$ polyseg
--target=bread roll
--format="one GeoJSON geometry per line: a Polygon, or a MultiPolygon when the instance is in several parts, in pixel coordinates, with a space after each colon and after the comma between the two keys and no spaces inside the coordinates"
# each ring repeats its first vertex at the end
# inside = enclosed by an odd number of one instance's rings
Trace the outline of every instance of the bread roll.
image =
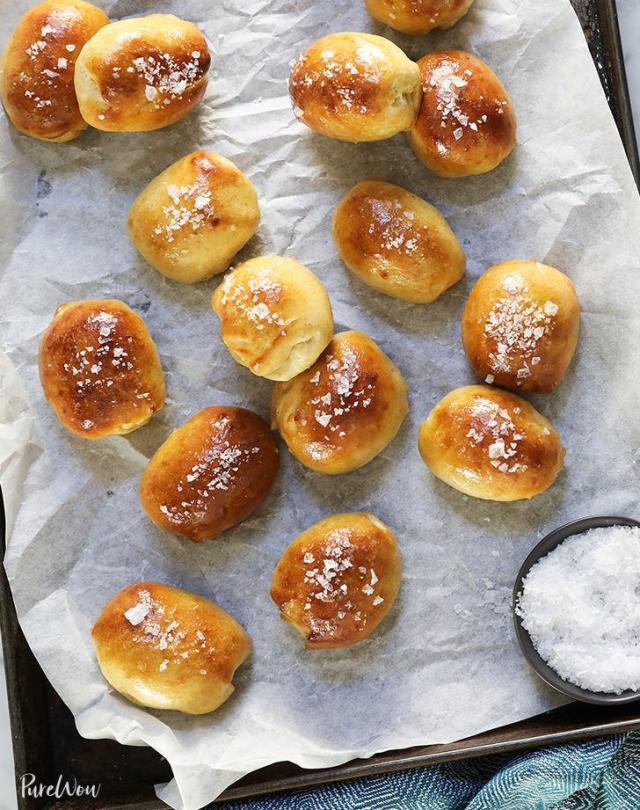
{"type": "Polygon", "coordinates": [[[408,34],[425,34],[435,29],[448,29],[452,27],[466,14],[474,0],[366,0],[366,4],[370,13],[374,18],[396,30],[408,34]]]}
{"type": "Polygon", "coordinates": [[[206,40],[196,25],[169,14],[153,14],[149,16],[121,20],[104,27],[86,44],[77,60],[75,76],[75,88],[82,116],[90,125],[104,131],[146,131],[158,129],[175,123],[191,111],[203,97],[207,85],[210,57],[206,40]]]}
{"type": "Polygon", "coordinates": [[[280,610],[282,618],[291,623],[305,638],[305,646],[310,649],[346,647],[355,644],[370,635],[384,618],[394,603],[400,587],[401,559],[394,533],[376,517],[367,513],[333,514],[309,528],[288,546],[277,565],[272,579],[271,596],[280,610]]]}
{"type": "Polygon", "coordinates": [[[275,381],[287,381],[311,366],[330,341],[333,334],[333,319],[330,301],[324,286],[312,272],[293,258],[274,256],[265,256],[252,259],[239,265],[226,276],[213,295],[212,305],[221,322],[221,336],[234,359],[257,375],[275,381]]]}
{"type": "Polygon", "coordinates": [[[513,105],[503,85],[488,65],[472,54],[462,51],[441,51],[427,54],[418,61],[422,82],[422,101],[419,114],[408,135],[409,141],[415,153],[431,171],[442,177],[460,177],[485,173],[494,169],[510,155],[516,143],[516,120],[513,105]]]}
{"type": "Polygon", "coordinates": [[[150,265],[169,278],[184,283],[196,283],[226,270],[235,255],[256,232],[260,215],[255,187],[231,161],[214,152],[199,150],[180,159],[161,173],[144,189],[131,206],[128,217],[128,233],[133,244],[150,265]]]}
{"type": "Polygon", "coordinates": [[[369,34],[348,32],[327,35],[312,43],[292,65],[289,83],[289,90],[296,117],[312,129],[324,135],[345,141],[357,142],[383,140],[407,129],[414,123],[420,103],[420,76],[418,68],[398,47],[385,38],[369,34]]]}
{"type": "Polygon", "coordinates": [[[466,263],[464,252],[447,222],[437,209],[420,198],[398,186],[378,180],[360,182],[344,196],[336,209],[333,219],[333,237],[343,261],[362,281],[377,290],[393,297],[416,303],[431,303],[463,276],[466,263]]]}
{"type": "Polygon", "coordinates": [[[123,589],[105,607],[92,630],[99,665],[105,678],[113,688],[133,703],[154,709],[173,710],[195,715],[211,712],[225,702],[234,690],[232,682],[235,671],[251,653],[251,640],[235,619],[212,601],[181,589],[153,582],[138,582],[123,589]]]}
{"type": "Polygon", "coordinates": [[[467,300],[462,317],[462,334],[464,347],[472,369],[488,383],[507,388],[549,393],[560,383],[574,355],[579,333],[580,309],[574,286],[570,279],[558,270],[535,261],[514,260],[495,265],[480,277],[467,300]]]}
{"type": "Polygon", "coordinates": [[[528,403],[514,394],[487,386],[473,385],[454,390],[439,402],[422,425],[419,434],[419,449],[423,459],[436,477],[463,493],[481,499],[499,501],[512,501],[531,498],[545,491],[555,480],[562,468],[565,452],[559,436],[547,419],[528,403]]]}
{"type": "Polygon", "coordinates": [[[370,337],[356,331],[346,331],[336,335],[314,365],[290,381],[276,384],[272,404],[272,424],[278,428],[290,451],[301,463],[315,471],[333,475],[350,472],[367,464],[393,440],[408,412],[407,386],[399,370],[370,337]]]}
{"type": "Polygon", "coordinates": [[[141,478],[140,499],[147,516],[159,527],[198,542],[214,539],[224,531],[241,522],[257,509],[271,488],[279,468],[279,451],[267,424],[255,414],[243,408],[220,406],[206,408],[198,412],[172,433],[151,458],[141,478]]]}
{"type": "Polygon", "coordinates": [[[62,142],[76,138],[86,127],[78,106],[74,85],[75,62],[84,44],[102,27],[108,24],[108,17],[98,8],[81,0],[46,0],[25,13],[12,34],[3,53],[0,70],[0,96],[8,117],[16,128],[26,135],[47,141],[62,142]]]}
{"type": "Polygon", "coordinates": [[[42,337],[39,350],[39,371],[44,394],[61,422],[67,429],[84,438],[95,439],[108,435],[128,433],[146,424],[163,405],[165,396],[164,376],[156,347],[143,320],[122,301],[107,299],[72,302],[59,306],[42,337]]]}

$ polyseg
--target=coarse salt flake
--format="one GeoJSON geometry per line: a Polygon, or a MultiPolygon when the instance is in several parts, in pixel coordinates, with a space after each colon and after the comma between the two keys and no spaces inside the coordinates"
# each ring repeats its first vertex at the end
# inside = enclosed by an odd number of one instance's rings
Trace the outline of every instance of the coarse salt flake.
{"type": "Polygon", "coordinates": [[[136,626],[142,623],[150,611],[151,609],[151,605],[140,602],[125,611],[124,616],[131,625],[136,626]]]}
{"type": "Polygon", "coordinates": [[[623,690],[640,690],[640,634],[638,630],[640,617],[640,527],[618,526],[598,528],[570,537],[533,565],[524,580],[516,610],[538,653],[563,679],[590,691],[620,694],[623,690]]]}

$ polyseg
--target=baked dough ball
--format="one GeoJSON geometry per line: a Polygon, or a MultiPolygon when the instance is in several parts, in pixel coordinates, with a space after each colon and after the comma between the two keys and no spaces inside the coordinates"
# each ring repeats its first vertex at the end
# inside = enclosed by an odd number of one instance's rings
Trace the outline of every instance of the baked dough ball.
{"type": "Polygon", "coordinates": [[[293,258],[274,256],[265,256],[252,259],[238,266],[226,276],[213,295],[212,305],[221,322],[222,338],[234,359],[257,375],[275,381],[287,381],[311,366],[330,341],[333,334],[333,318],[329,297],[323,285],[310,270],[293,258]]]}
{"type": "Polygon", "coordinates": [[[466,257],[455,235],[444,218],[436,208],[401,187],[378,180],[360,182],[344,196],[336,209],[333,219],[333,237],[343,261],[362,281],[377,290],[393,297],[416,303],[431,303],[463,276],[466,263],[466,257]]]}
{"type": "Polygon", "coordinates": [[[422,82],[422,101],[419,114],[408,135],[409,141],[415,153],[431,171],[442,177],[460,177],[485,173],[494,169],[510,155],[516,143],[516,120],[513,106],[505,88],[489,66],[472,54],[462,51],[441,51],[427,54],[418,61],[422,82]]]}
{"type": "Polygon", "coordinates": [[[198,412],[168,437],[148,463],[140,481],[140,499],[147,516],[159,527],[198,542],[214,539],[224,531],[241,522],[257,509],[271,488],[279,468],[279,451],[267,424],[257,415],[243,408],[220,406],[206,408],[198,412]]]}
{"type": "Polygon", "coordinates": [[[560,383],[574,355],[579,333],[580,309],[574,286],[570,279],[558,270],[535,261],[514,260],[495,265],[480,277],[467,300],[462,317],[462,334],[465,351],[472,367],[487,383],[523,391],[550,392],[560,383]]]}
{"type": "Polygon", "coordinates": [[[379,21],[398,31],[408,34],[425,34],[435,29],[450,29],[468,12],[474,0],[366,0],[366,4],[370,14],[379,21]]]}
{"type": "Polygon", "coordinates": [[[324,135],[345,141],[357,142],[383,140],[407,129],[414,123],[420,104],[420,75],[418,67],[392,42],[382,37],[361,33],[336,33],[321,38],[310,45],[292,65],[289,83],[289,90],[296,117],[311,128],[324,135]]]}
{"type": "Polygon", "coordinates": [[[256,232],[260,216],[256,191],[249,179],[230,161],[218,154],[209,151],[199,150],[180,159],[161,173],[144,189],[131,206],[128,217],[128,232],[132,243],[149,264],[169,278],[185,283],[196,283],[226,270],[235,255],[256,232]]]}
{"type": "Polygon", "coordinates": [[[86,44],[77,60],[75,76],[75,87],[82,117],[92,126],[105,131],[146,131],[158,129],[175,123],[192,110],[203,97],[207,85],[210,57],[206,40],[195,24],[169,14],[153,14],[149,16],[122,20],[104,27],[86,44]]]}
{"type": "Polygon", "coordinates": [[[291,623],[304,637],[306,648],[333,648],[350,646],[369,636],[384,618],[394,603],[400,587],[401,559],[394,533],[376,517],[365,513],[335,514],[313,525],[288,546],[277,565],[272,579],[271,596],[280,610],[282,618],[291,623]]]}
{"type": "Polygon", "coordinates": [[[100,28],[108,24],[108,17],[98,8],[81,0],[47,0],[30,9],[20,20],[9,40],[2,57],[0,72],[0,97],[10,120],[19,131],[32,137],[48,141],[63,142],[77,137],[87,126],[80,113],[74,86],[75,63],[82,47],[100,28]]]}
{"type": "Polygon", "coordinates": [[[236,620],[211,600],[168,585],[149,582],[139,582],[124,588],[105,607],[92,630],[99,665],[105,678],[115,690],[134,703],[154,709],[173,710],[196,715],[211,712],[224,703],[234,690],[232,680],[235,672],[252,651],[250,638],[236,620]]]}
{"type": "Polygon", "coordinates": [[[146,424],[163,405],[165,396],[164,376],[156,347],[143,320],[122,301],[108,299],[71,302],[58,307],[40,342],[39,355],[40,377],[45,396],[65,427],[82,438],[95,439],[108,435],[128,433],[146,424]]]}
{"type": "Polygon", "coordinates": [[[499,501],[512,501],[531,498],[545,491],[554,481],[562,468],[565,452],[558,434],[548,420],[523,399],[511,393],[487,386],[473,385],[454,390],[440,401],[421,425],[419,435],[419,449],[423,459],[436,477],[463,493],[481,499],[499,501]]]}
{"type": "Polygon", "coordinates": [[[346,331],[336,335],[314,365],[290,381],[276,384],[272,404],[272,420],[284,439],[291,453],[303,464],[313,470],[328,474],[339,474],[353,471],[369,463],[393,440],[408,412],[407,386],[399,370],[370,337],[356,331],[346,331]]]}

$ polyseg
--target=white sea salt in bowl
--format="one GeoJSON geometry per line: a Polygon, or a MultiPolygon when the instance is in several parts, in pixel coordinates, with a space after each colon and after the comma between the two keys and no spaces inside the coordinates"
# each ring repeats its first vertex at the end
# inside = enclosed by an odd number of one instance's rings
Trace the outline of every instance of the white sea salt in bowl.
{"type": "Polygon", "coordinates": [[[596,704],[619,704],[640,700],[640,522],[620,517],[590,517],[561,527],[545,537],[531,552],[520,569],[513,591],[513,610],[516,634],[523,653],[538,675],[549,685],[573,699],[596,704]]]}

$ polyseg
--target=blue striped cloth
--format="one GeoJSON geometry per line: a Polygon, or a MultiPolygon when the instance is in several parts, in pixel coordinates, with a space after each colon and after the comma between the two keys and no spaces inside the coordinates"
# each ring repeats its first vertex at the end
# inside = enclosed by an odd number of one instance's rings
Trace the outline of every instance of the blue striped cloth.
{"type": "Polygon", "coordinates": [[[243,800],[215,805],[215,810],[640,810],[640,731],[621,736],[614,736],[509,756],[497,756],[445,764],[422,769],[339,783],[301,792],[282,794],[257,800],[243,800]]]}

